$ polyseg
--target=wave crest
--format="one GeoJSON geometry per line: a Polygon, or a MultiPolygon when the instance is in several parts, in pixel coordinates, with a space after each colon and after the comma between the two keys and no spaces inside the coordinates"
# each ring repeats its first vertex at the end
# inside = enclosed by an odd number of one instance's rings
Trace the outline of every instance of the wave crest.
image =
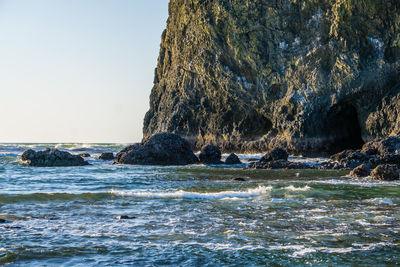
{"type": "Polygon", "coordinates": [[[145,198],[171,198],[194,199],[217,200],[223,199],[236,198],[247,198],[261,195],[266,194],[272,190],[272,186],[258,186],[257,188],[249,189],[245,191],[228,191],[207,193],[205,192],[193,192],[181,190],[172,192],[153,192],[149,191],[135,192],[121,192],[112,190],[111,193],[116,195],[123,196],[131,196],[145,198]]]}

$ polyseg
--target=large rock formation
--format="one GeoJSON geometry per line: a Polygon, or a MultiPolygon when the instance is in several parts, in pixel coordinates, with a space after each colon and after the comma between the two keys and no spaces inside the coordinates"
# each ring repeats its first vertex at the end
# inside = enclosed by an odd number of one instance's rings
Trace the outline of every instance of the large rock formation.
{"type": "Polygon", "coordinates": [[[336,152],[346,149],[360,148],[364,142],[399,131],[400,97],[400,1],[396,0],[240,0],[225,1],[221,0],[171,0],[169,6],[169,18],[162,39],[160,53],[150,100],[150,109],[144,118],[144,138],[159,132],[174,132],[183,136],[198,148],[209,143],[218,145],[225,150],[249,151],[264,150],[278,145],[284,147],[291,153],[316,152],[336,152]]]}

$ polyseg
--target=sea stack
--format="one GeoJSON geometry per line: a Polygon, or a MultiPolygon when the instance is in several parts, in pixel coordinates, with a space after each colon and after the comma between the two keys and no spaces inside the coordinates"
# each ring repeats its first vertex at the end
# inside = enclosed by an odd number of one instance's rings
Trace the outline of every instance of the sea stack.
{"type": "Polygon", "coordinates": [[[209,143],[217,145],[224,151],[264,151],[277,146],[284,148],[291,154],[326,152],[332,154],[347,149],[359,149],[366,142],[399,131],[400,97],[400,47],[398,15],[400,11],[400,1],[377,0],[373,1],[356,0],[352,1],[311,0],[299,1],[287,0],[275,1],[265,0],[243,1],[196,1],[171,0],[169,6],[169,17],[166,29],[162,35],[162,42],[150,100],[150,108],[144,119],[144,138],[160,132],[175,132],[188,140],[198,149],[209,143]]]}

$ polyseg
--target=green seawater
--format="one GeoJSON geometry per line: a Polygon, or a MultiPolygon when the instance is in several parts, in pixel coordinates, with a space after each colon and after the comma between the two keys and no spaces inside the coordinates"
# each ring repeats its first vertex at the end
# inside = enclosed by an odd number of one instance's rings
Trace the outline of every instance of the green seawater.
{"type": "Polygon", "coordinates": [[[117,152],[122,146],[117,144],[0,144],[0,219],[5,220],[0,226],[0,265],[21,266],[273,266],[397,266],[400,262],[400,182],[378,182],[368,178],[358,179],[346,177],[347,172],[338,171],[294,170],[244,170],[240,168],[208,167],[200,166],[178,167],[134,166],[114,165],[109,161],[102,161],[95,158],[103,151],[117,152]],[[27,148],[42,148],[47,146],[57,146],[73,153],[89,152],[93,155],[89,160],[92,166],[56,168],[39,168],[25,167],[18,164],[18,157],[27,148]],[[234,181],[233,178],[245,178],[245,182],[234,181]],[[127,215],[129,219],[118,217],[127,215]]]}

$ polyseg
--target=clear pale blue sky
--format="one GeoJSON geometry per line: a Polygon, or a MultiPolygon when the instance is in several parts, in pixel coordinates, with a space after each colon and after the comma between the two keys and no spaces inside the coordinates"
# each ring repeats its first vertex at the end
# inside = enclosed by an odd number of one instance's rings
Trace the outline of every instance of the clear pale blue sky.
{"type": "Polygon", "coordinates": [[[143,119],[149,104],[149,96],[153,83],[154,70],[156,66],[162,32],[166,26],[168,11],[168,0],[0,0],[0,142],[135,142],[141,140],[143,119]]]}

